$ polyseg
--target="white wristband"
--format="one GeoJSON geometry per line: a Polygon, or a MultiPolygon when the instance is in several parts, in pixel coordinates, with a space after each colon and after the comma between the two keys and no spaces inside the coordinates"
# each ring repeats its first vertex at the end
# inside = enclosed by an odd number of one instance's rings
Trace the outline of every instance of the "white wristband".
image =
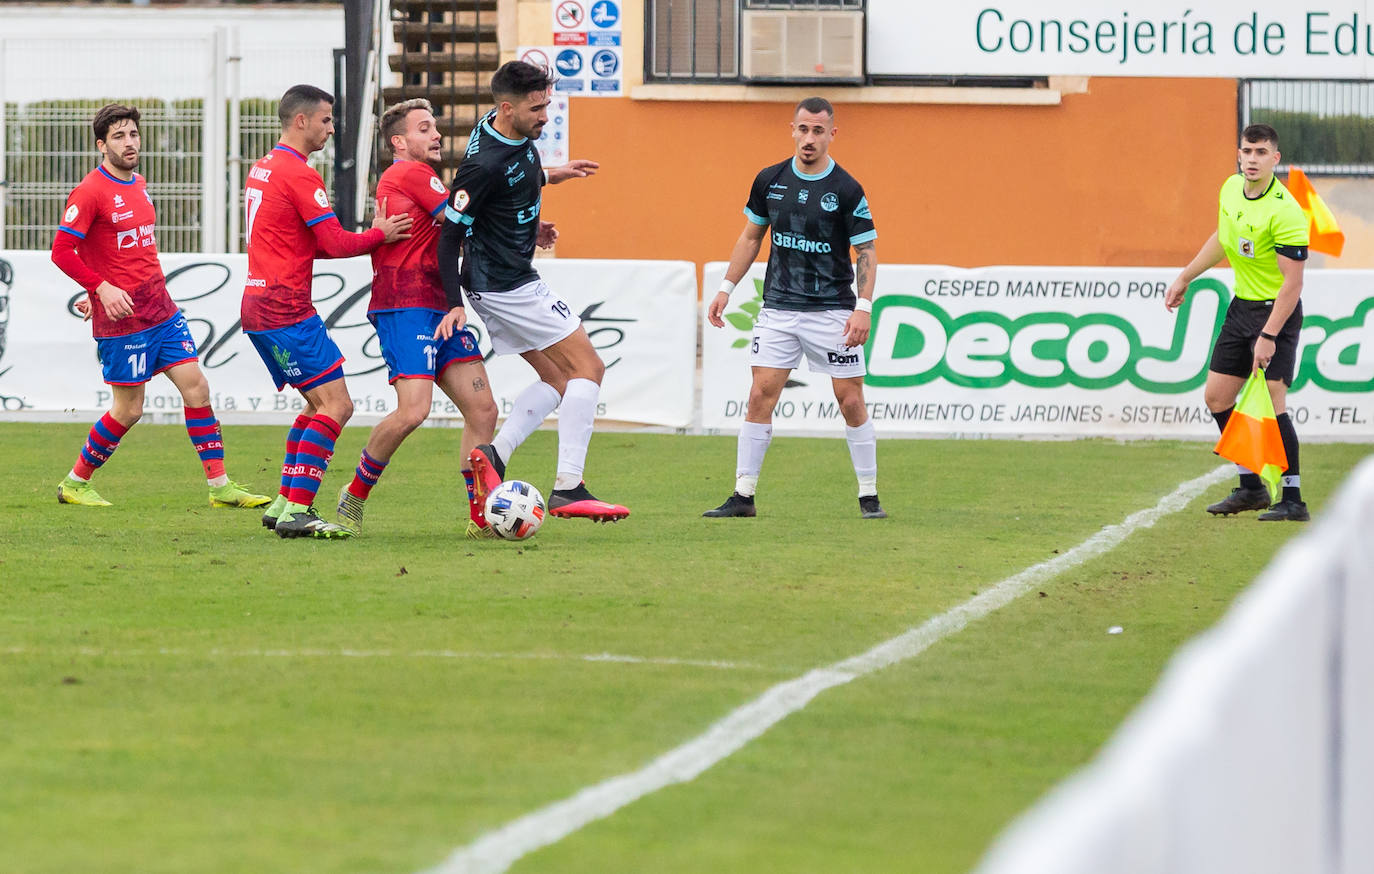
{"type": "Polygon", "coordinates": [[[723,293],[730,296],[736,286],[736,283],[724,278],[719,289],[719,293],[723,293]]]}
{"type": "Polygon", "coordinates": [[[859,297],[856,301],[855,310],[868,313],[871,313],[872,309],[872,300],[859,297]]]}
{"type": "Polygon", "coordinates": [[[545,185],[550,184],[550,173],[548,168],[543,168],[543,172],[544,182],[545,185]]]}

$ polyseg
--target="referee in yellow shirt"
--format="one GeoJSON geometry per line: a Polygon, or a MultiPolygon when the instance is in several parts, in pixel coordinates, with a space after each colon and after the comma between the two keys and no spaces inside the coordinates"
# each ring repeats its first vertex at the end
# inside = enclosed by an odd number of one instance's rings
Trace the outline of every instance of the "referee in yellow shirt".
{"type": "Polygon", "coordinates": [[[1191,282],[1226,256],[1235,273],[1235,294],[1213,348],[1205,389],[1205,403],[1223,430],[1245,381],[1256,368],[1264,368],[1289,466],[1282,478],[1282,499],[1271,507],[1268,493],[1257,473],[1242,468],[1240,483],[1226,498],[1206,508],[1210,514],[1228,515],[1251,510],[1267,510],[1257,517],[1262,521],[1306,521],[1311,517],[1300,493],[1298,437],[1286,408],[1286,393],[1293,380],[1302,314],[1300,299],[1309,240],[1307,216],[1274,174],[1280,159],[1278,135],[1270,125],[1254,124],[1244,129],[1238,151],[1239,173],[1228,178],[1220,190],[1218,227],[1166,291],[1165,306],[1171,313],[1182,303],[1191,282]]]}

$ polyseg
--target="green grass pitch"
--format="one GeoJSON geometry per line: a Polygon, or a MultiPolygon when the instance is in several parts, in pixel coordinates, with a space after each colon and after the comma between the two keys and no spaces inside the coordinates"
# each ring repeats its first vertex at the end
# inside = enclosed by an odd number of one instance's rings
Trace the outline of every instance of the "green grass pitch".
{"type": "MultiPolygon", "coordinates": [[[[182,427],[138,425],[95,481],[113,509],[58,506],[54,492],[82,443],[87,425],[2,424],[0,436],[0,871],[45,872],[416,872],[511,819],[652,760],[774,684],[868,649],[1142,508],[1219,463],[1201,443],[880,441],[880,490],[890,520],[860,521],[844,440],[776,438],[768,455],[755,520],[699,518],[732,490],[734,438],[597,433],[587,467],[592,490],[633,510],[614,527],[553,518],[526,544],[467,541],[455,429],[421,429],[401,449],[369,502],[365,537],[349,542],[282,541],[260,527],[258,512],[209,509],[198,463],[182,427]],[[605,652],[649,661],[587,660],[605,652]]],[[[517,872],[965,872],[1009,819],[1088,758],[1146,692],[1177,645],[1211,624],[1298,526],[1206,517],[1201,508],[1229,485],[904,663],[830,691],[691,783],[662,790],[515,864],[517,872]]],[[[286,427],[228,427],[229,473],[263,491],[274,491],[286,427]]],[[[1368,447],[1304,446],[1304,489],[1315,512],[1368,447]]],[[[507,474],[549,489],[556,435],[539,431],[515,457],[507,474]]],[[[320,497],[323,511],[352,471],[367,429],[347,427],[320,497]]]]}

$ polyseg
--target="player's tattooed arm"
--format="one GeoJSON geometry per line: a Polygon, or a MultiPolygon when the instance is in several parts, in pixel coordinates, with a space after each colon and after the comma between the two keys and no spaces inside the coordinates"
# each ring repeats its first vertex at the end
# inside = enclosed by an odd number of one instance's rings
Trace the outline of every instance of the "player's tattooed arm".
{"type": "Polygon", "coordinates": [[[859,296],[871,299],[876,276],[876,245],[872,240],[855,246],[856,256],[856,289],[859,296]]]}
{"type": "MultiPolygon", "coordinates": [[[[856,291],[861,300],[872,301],[876,269],[876,247],[873,240],[854,246],[856,254],[856,291]]],[[[851,348],[864,345],[867,341],[871,325],[871,316],[868,310],[856,307],[847,320],[845,327],[845,345],[851,348]]]]}

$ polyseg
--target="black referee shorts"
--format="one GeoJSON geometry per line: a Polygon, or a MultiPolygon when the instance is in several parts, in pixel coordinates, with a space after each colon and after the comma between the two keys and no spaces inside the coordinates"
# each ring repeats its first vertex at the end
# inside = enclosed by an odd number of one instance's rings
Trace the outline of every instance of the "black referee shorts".
{"type": "MultiPolygon", "coordinates": [[[[1272,312],[1273,300],[1259,301],[1234,298],[1229,306],[1221,329],[1214,346],[1209,367],[1211,371],[1243,378],[1249,377],[1252,368],[1254,344],[1272,312]]],[[[1278,335],[1275,354],[1265,372],[1267,380],[1280,380],[1291,386],[1295,373],[1297,347],[1302,321],[1302,306],[1300,301],[1278,335]]]]}

